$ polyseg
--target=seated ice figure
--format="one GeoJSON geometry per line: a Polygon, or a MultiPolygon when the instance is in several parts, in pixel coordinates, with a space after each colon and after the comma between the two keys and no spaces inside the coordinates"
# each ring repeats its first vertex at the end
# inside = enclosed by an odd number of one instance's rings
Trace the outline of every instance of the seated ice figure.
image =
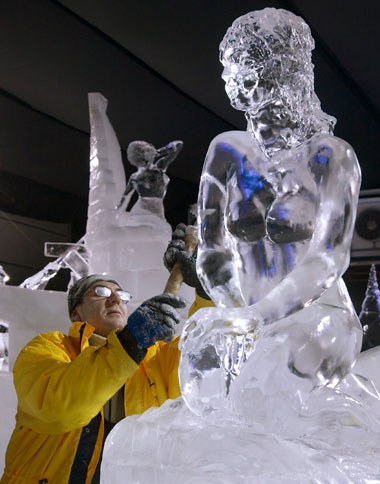
{"type": "Polygon", "coordinates": [[[331,135],[336,120],[324,113],[314,92],[311,54],[314,44],[309,27],[302,19],[287,11],[269,8],[250,13],[235,20],[220,45],[220,59],[224,67],[222,76],[232,106],[246,113],[248,130],[222,133],[214,139],[209,148],[202,173],[198,205],[199,242],[197,268],[202,284],[218,307],[201,309],[189,320],[182,336],[180,378],[183,395],[190,408],[199,415],[237,416],[250,424],[288,435],[297,432],[295,423],[315,405],[308,406],[309,398],[322,388],[333,389],[352,368],[361,348],[362,336],[361,326],[341,276],[347,270],[361,177],[360,170],[354,151],[348,143],[331,135]]]}
{"type": "Polygon", "coordinates": [[[303,483],[312,482],[349,484],[379,482],[380,396],[370,378],[378,381],[378,348],[364,352],[355,367],[350,371],[360,350],[362,337],[361,326],[341,277],[347,267],[360,181],[360,171],[353,149],[345,142],[331,135],[334,119],[322,112],[313,88],[311,53],[314,44],[308,27],[302,19],[286,11],[270,8],[250,13],[236,20],[221,43],[221,60],[224,66],[223,76],[232,105],[246,112],[248,131],[223,133],[211,143],[203,171],[198,206],[199,240],[197,266],[204,287],[218,307],[201,309],[188,320],[181,336],[180,384],[185,405],[181,398],[123,420],[113,430],[107,439],[103,456],[102,483],[117,484],[132,481],[143,483],[271,484],[281,482],[303,483]]]}

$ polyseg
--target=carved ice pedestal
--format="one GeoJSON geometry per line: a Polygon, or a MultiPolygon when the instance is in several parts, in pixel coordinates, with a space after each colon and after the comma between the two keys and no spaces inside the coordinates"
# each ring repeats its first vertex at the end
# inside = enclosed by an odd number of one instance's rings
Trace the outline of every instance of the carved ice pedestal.
{"type": "MultiPolygon", "coordinates": [[[[136,484],[221,484],[277,484],[281,482],[290,482],[294,484],[301,484],[313,482],[346,484],[355,483],[379,482],[376,468],[379,455],[358,446],[354,456],[346,455],[333,455],[329,452],[312,448],[299,441],[285,440],[278,436],[256,432],[251,428],[233,423],[220,422],[201,418],[191,412],[180,397],[176,400],[169,400],[159,408],[151,408],[143,414],[129,417],[118,423],[106,440],[102,463],[101,484],[123,484],[130,481],[136,484]],[[369,475],[374,480],[368,481],[369,475]]],[[[380,360],[380,348],[376,348],[361,354],[352,372],[372,379],[376,386],[380,386],[380,375],[378,371],[380,360]]]]}

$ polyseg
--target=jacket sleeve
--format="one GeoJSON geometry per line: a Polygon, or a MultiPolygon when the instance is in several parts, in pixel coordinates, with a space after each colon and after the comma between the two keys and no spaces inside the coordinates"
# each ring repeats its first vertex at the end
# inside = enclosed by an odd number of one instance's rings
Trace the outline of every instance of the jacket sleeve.
{"type": "Polygon", "coordinates": [[[178,347],[178,337],[169,343],[158,342],[153,346],[149,348],[147,356],[141,364],[138,370],[127,381],[125,385],[124,402],[126,416],[137,414],[141,414],[151,407],[159,407],[168,399],[175,399],[181,395],[178,379],[178,366],[180,354],[178,347]]]}
{"type": "Polygon", "coordinates": [[[33,339],[21,352],[14,366],[14,382],[18,398],[18,423],[26,426],[39,433],[57,434],[67,432],[85,425],[100,411],[105,403],[111,398],[138,367],[132,358],[126,352],[117,337],[115,331],[108,336],[106,345],[100,348],[88,347],[81,352],[75,360],[71,361],[64,344],[58,337],[59,333],[49,333],[40,335],[33,339]]]}

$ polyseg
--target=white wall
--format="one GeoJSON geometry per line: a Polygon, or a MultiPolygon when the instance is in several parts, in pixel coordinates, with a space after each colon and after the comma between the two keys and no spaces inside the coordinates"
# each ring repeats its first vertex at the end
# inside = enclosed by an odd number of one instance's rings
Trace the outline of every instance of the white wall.
{"type": "MultiPolygon", "coordinates": [[[[9,286],[0,286],[0,301],[1,315],[0,319],[9,325],[9,361],[11,370],[18,354],[28,341],[40,333],[57,330],[67,334],[70,324],[67,308],[66,294],[62,292],[32,290],[9,286]]],[[[4,458],[7,444],[14,427],[17,402],[16,395],[13,385],[12,373],[0,372],[0,476],[2,475],[4,464],[4,458]]]]}

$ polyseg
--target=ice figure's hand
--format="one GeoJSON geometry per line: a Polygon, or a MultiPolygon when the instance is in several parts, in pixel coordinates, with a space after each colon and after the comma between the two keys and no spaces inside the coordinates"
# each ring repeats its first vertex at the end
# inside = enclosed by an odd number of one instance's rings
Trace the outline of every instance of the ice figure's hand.
{"type": "Polygon", "coordinates": [[[147,348],[156,342],[161,340],[167,342],[171,341],[175,333],[175,327],[180,321],[180,316],[176,309],[186,307],[186,302],[182,297],[169,294],[161,294],[144,301],[131,315],[128,319],[127,328],[140,346],[147,348]]]}
{"type": "Polygon", "coordinates": [[[243,297],[240,289],[238,276],[232,254],[228,251],[204,250],[199,250],[197,258],[197,273],[203,285],[215,303],[221,306],[236,307],[241,307],[245,305],[243,297]]]}
{"type": "Polygon", "coordinates": [[[261,319],[253,312],[251,307],[245,308],[204,308],[196,312],[188,321],[183,331],[179,347],[181,351],[181,359],[179,372],[182,395],[193,412],[199,415],[205,415],[215,412],[229,412],[229,395],[231,384],[239,374],[241,369],[254,348],[254,343],[262,324],[261,319]]]}
{"type": "Polygon", "coordinates": [[[192,256],[186,252],[185,247],[186,225],[182,223],[179,223],[173,232],[171,240],[164,255],[164,266],[171,272],[176,262],[179,263],[184,283],[191,287],[194,287],[198,295],[205,299],[210,299],[204,290],[197,275],[196,268],[197,248],[192,256]]]}

